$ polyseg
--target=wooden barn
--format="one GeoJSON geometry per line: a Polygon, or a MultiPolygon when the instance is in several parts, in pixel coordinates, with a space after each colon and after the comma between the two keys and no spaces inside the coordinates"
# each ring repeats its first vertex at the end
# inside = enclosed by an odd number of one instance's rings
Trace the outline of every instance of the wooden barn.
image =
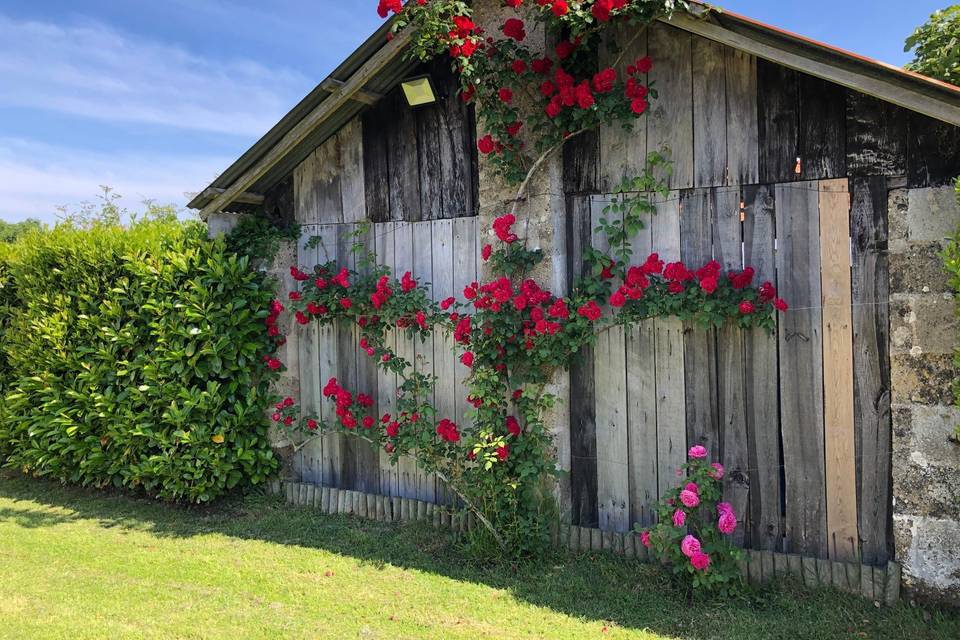
{"type": "MultiPolygon", "coordinates": [[[[650,55],[660,97],[632,133],[604,129],[572,140],[553,164],[541,215],[555,288],[573,281],[599,215],[622,177],[638,174],[648,151],[669,147],[675,164],[668,196],[634,246],[639,257],[655,250],[667,259],[699,264],[716,257],[727,270],[751,265],[791,303],[774,334],[730,328],[709,331],[675,320],[650,320],[632,331],[610,330],[578,361],[559,387],[567,400],[554,426],[559,466],[568,473],[561,489],[564,517],[574,525],[621,532],[651,520],[658,495],[673,484],[689,444],[704,444],[724,461],[727,496],[743,519],[738,539],[746,547],[882,566],[896,557],[919,587],[957,589],[929,572],[916,553],[935,538],[955,550],[960,543],[959,507],[941,496],[946,469],[960,468],[957,455],[916,456],[922,448],[952,420],[951,354],[955,346],[952,304],[936,253],[960,220],[948,183],[960,173],[960,89],[726,13],[683,15],[653,24],[638,38],[621,35],[638,56],[650,55]]],[[[379,261],[430,283],[436,300],[456,294],[480,275],[478,252],[491,219],[511,197],[492,185],[477,154],[475,115],[456,96],[457,83],[446,60],[416,66],[403,56],[404,39],[387,40],[384,26],[191,203],[215,230],[229,227],[236,214],[255,213],[302,224],[302,241],[279,263],[278,274],[294,261],[305,269],[335,258],[348,265],[353,232],[359,222],[372,222],[366,239],[379,261]],[[400,80],[430,75],[438,98],[432,106],[410,109],[399,87],[400,80]]],[[[378,399],[380,412],[389,412],[397,384],[358,352],[356,328],[293,328],[286,355],[289,388],[306,408],[322,413],[321,383],[333,375],[378,399]]],[[[395,466],[358,439],[330,435],[298,454],[291,467],[299,481],[378,494],[443,502],[445,489],[411,463],[395,466]]],[[[399,351],[439,377],[435,401],[442,413],[462,419],[467,409],[461,368],[449,337],[423,343],[396,338],[399,351]]]]}

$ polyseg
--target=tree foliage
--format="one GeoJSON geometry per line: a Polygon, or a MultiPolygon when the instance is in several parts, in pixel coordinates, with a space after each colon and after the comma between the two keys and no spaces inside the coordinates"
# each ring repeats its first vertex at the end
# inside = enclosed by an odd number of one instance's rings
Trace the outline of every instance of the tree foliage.
{"type": "Polygon", "coordinates": [[[914,51],[914,60],[907,65],[907,69],[954,84],[960,84],[960,4],[956,4],[933,13],[927,22],[919,27],[907,38],[904,51],[914,51]]]}

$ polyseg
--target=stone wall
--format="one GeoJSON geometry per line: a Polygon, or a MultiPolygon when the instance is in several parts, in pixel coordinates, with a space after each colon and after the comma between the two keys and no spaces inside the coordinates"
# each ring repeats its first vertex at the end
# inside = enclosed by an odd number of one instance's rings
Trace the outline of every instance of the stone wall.
{"type": "Polygon", "coordinates": [[[960,411],[955,407],[952,383],[957,374],[952,357],[959,343],[955,300],[939,255],[948,237],[960,226],[960,208],[951,187],[891,191],[889,200],[891,321],[891,367],[893,435],[892,446],[895,544],[897,560],[903,564],[905,586],[919,595],[960,604],[960,447],[950,439],[960,419],[960,411]]]}

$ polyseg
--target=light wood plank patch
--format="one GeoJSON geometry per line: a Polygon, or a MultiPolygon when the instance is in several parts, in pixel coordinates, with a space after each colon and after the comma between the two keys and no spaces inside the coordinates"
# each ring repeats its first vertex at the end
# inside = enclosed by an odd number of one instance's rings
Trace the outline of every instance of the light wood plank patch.
{"type": "MultiPolygon", "coordinates": [[[[337,328],[335,324],[329,324],[318,328],[318,349],[321,387],[325,385],[330,378],[338,376],[337,328]]],[[[324,485],[338,487],[340,482],[341,436],[331,432],[322,437],[322,480],[324,485]]],[[[337,259],[337,225],[319,225],[317,235],[320,239],[317,250],[317,260],[320,265],[337,259]]],[[[320,406],[322,419],[332,425],[336,418],[333,408],[327,399],[321,399],[320,406]]]]}
{"type": "MultiPolygon", "coordinates": [[[[322,400],[320,374],[319,331],[318,323],[312,322],[304,326],[297,324],[299,351],[300,403],[303,416],[320,415],[322,400]]],[[[300,461],[301,467],[300,476],[303,481],[315,484],[322,483],[322,441],[318,438],[301,450],[300,461]]],[[[316,246],[310,247],[311,239],[318,234],[318,225],[303,225],[298,243],[298,267],[311,274],[318,263],[318,250],[316,246]]],[[[301,290],[315,286],[312,279],[301,283],[301,290]]]]}
{"type": "MultiPolygon", "coordinates": [[[[413,273],[413,224],[405,222],[397,222],[395,226],[395,275],[398,280],[407,272],[413,273]]],[[[406,499],[416,497],[416,483],[417,471],[414,459],[408,456],[400,459],[398,464],[399,474],[399,495],[406,499]]],[[[407,335],[406,331],[396,330],[397,355],[412,364],[415,359],[415,351],[413,339],[407,335]]]]}
{"type": "MultiPolygon", "coordinates": [[[[463,289],[478,279],[478,264],[477,239],[478,217],[456,218],[453,222],[453,273],[454,279],[452,295],[463,301],[463,289]]],[[[469,390],[468,381],[470,370],[458,362],[463,350],[459,345],[454,348],[455,367],[454,367],[456,422],[464,426],[473,421],[468,415],[472,407],[466,400],[469,390]]]]}
{"type": "MultiPolygon", "coordinates": [[[[445,330],[434,331],[434,373],[437,377],[435,392],[435,406],[438,412],[438,419],[448,418],[456,422],[456,369],[463,366],[456,360],[455,347],[452,332],[445,330]]],[[[436,220],[432,223],[433,253],[433,299],[439,302],[454,295],[454,255],[453,220],[436,220]]],[[[439,504],[449,504],[454,497],[445,484],[437,480],[437,499],[439,504]]]]}
{"type": "Polygon", "coordinates": [[[820,182],[821,261],[822,269],[824,397],[827,523],[831,559],[854,560],[859,557],[857,523],[855,434],[851,273],[850,269],[849,194],[847,179],[820,182]]]}
{"type": "MultiPolygon", "coordinates": [[[[427,221],[413,224],[413,276],[418,279],[421,286],[426,287],[429,296],[433,297],[433,222],[427,221]]],[[[418,372],[429,376],[434,375],[434,335],[424,339],[414,339],[415,367],[418,372]]],[[[417,500],[432,502],[436,500],[436,479],[433,475],[427,474],[418,468],[416,474],[417,500]]],[[[435,403],[435,392],[427,395],[427,402],[435,403]]]]}
{"type": "MultiPolygon", "coordinates": [[[[377,377],[377,385],[378,411],[379,415],[390,414],[392,420],[396,418],[397,394],[397,375],[378,366],[377,377]]],[[[394,243],[396,224],[391,222],[373,225],[376,238],[376,249],[378,263],[393,269],[396,261],[394,243]]],[[[399,490],[399,467],[392,464],[390,455],[381,448],[379,456],[380,493],[386,496],[396,496],[399,490]]],[[[396,350],[396,330],[390,329],[383,340],[387,349],[396,350]]],[[[378,421],[377,429],[385,429],[385,425],[378,421]]]]}
{"type": "MultiPolygon", "coordinates": [[[[358,350],[356,328],[353,322],[342,319],[337,321],[337,346],[338,370],[337,375],[339,383],[357,396],[359,383],[357,357],[358,350]]],[[[340,474],[340,488],[354,490],[358,482],[358,450],[360,441],[352,436],[340,435],[341,443],[340,474]]],[[[356,268],[356,255],[353,251],[355,224],[341,224],[336,226],[338,266],[352,269],[356,268]]],[[[362,415],[357,411],[355,415],[359,424],[362,415]]]]}
{"type": "MultiPolygon", "coordinates": [[[[364,410],[357,417],[361,423],[357,430],[366,431],[376,428],[378,414],[376,404],[378,395],[377,386],[377,363],[359,346],[363,331],[357,324],[353,326],[357,374],[357,392],[367,394],[373,401],[373,407],[364,410]],[[374,427],[368,429],[361,424],[364,417],[374,418],[374,427]]],[[[357,490],[366,493],[376,492],[379,488],[379,453],[370,442],[357,438],[353,438],[356,457],[357,490]]],[[[358,225],[357,230],[363,233],[357,237],[357,242],[363,245],[363,252],[357,256],[355,267],[360,274],[367,275],[372,272],[374,265],[365,262],[366,256],[372,254],[375,260],[376,243],[373,227],[369,225],[358,225]]]]}

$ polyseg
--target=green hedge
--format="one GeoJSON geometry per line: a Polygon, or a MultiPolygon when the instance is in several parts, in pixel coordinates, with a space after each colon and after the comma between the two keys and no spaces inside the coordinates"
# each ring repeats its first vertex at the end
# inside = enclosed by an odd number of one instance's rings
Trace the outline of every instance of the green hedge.
{"type": "Polygon", "coordinates": [[[202,225],[167,217],[137,222],[126,228],[102,222],[85,226],[61,225],[47,233],[32,233],[0,251],[0,382],[5,397],[0,412],[0,460],[27,473],[86,485],[137,488],[165,499],[198,502],[210,500],[239,485],[262,483],[279,466],[267,438],[270,375],[261,360],[270,348],[263,323],[272,295],[270,284],[242,258],[226,249],[223,240],[207,241],[202,225]]]}

